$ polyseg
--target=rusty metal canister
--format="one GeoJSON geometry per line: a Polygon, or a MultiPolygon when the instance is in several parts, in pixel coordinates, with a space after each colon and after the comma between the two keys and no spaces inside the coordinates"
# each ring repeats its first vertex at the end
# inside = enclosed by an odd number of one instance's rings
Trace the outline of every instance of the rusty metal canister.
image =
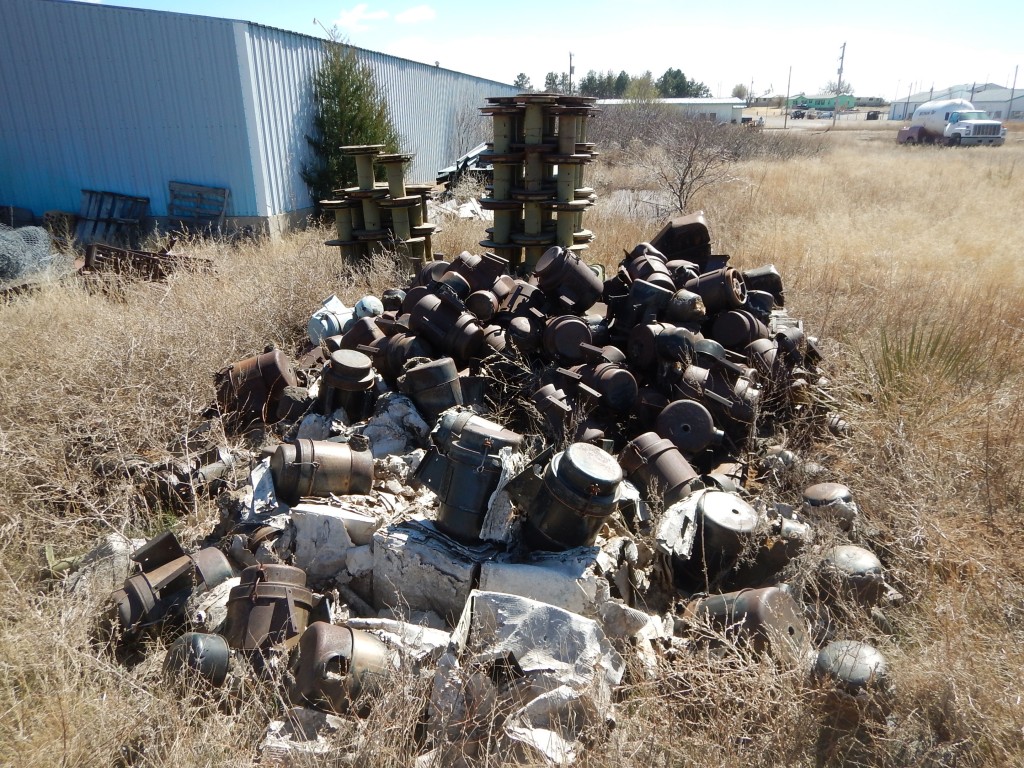
{"type": "Polygon", "coordinates": [[[587,352],[581,345],[585,344],[589,345],[593,342],[590,327],[584,319],[570,315],[563,315],[548,320],[542,338],[544,350],[550,358],[556,361],[570,364],[583,362],[587,352]]]}
{"type": "Polygon", "coordinates": [[[737,495],[717,490],[699,490],[679,502],[693,509],[696,522],[696,537],[692,553],[687,560],[674,559],[673,563],[677,577],[687,584],[705,588],[708,581],[725,569],[731,568],[752,540],[761,518],[753,507],[737,495]]]}
{"type": "Polygon", "coordinates": [[[626,412],[632,408],[637,398],[638,386],[632,373],[620,364],[611,362],[574,366],[569,370],[579,375],[581,382],[601,395],[600,402],[615,411],[626,412]]]}
{"type": "Polygon", "coordinates": [[[707,311],[703,300],[700,295],[683,288],[673,293],[664,310],[664,316],[667,321],[675,323],[702,323],[706,317],[707,311]]]}
{"type": "Polygon", "coordinates": [[[373,356],[374,366],[384,379],[393,385],[403,373],[405,362],[413,358],[430,358],[434,356],[433,350],[429,343],[417,336],[401,332],[391,335],[379,340],[373,344],[373,356]]]}
{"type": "Polygon", "coordinates": [[[271,458],[270,467],[277,495],[288,504],[295,504],[304,496],[325,497],[331,495],[366,494],[371,491],[373,480],[373,457],[368,449],[362,450],[354,448],[353,444],[299,439],[293,444],[284,443],[278,446],[271,458]]]}
{"type": "Polygon", "coordinates": [[[894,689],[889,677],[887,660],[879,650],[866,643],[849,640],[839,640],[830,643],[820,650],[815,661],[814,672],[816,677],[831,684],[834,690],[825,698],[834,720],[850,728],[866,717],[880,719],[884,718],[889,710],[894,689]]]}
{"type": "Polygon", "coordinates": [[[700,274],[697,278],[689,281],[685,284],[684,288],[701,296],[709,315],[732,309],[739,309],[744,305],[747,290],[742,273],[730,267],[725,267],[720,269],[700,274]]]}
{"type": "Polygon", "coordinates": [[[674,279],[663,257],[649,253],[645,253],[625,260],[625,266],[631,281],[644,281],[650,283],[670,292],[676,290],[674,279]]]}
{"type": "Polygon", "coordinates": [[[497,313],[500,306],[500,302],[495,294],[487,290],[480,290],[474,292],[467,297],[465,304],[468,311],[474,315],[477,319],[485,323],[490,321],[497,313]]]}
{"type": "Polygon", "coordinates": [[[289,358],[280,350],[276,349],[232,364],[218,374],[217,398],[221,411],[234,414],[243,419],[260,419],[265,421],[276,412],[277,400],[285,387],[296,386],[297,382],[290,368],[289,358]]]}
{"type": "Polygon", "coordinates": [[[876,605],[881,599],[887,588],[881,562],[875,554],[865,548],[854,545],[837,545],[824,552],[817,573],[817,580],[821,593],[828,599],[833,600],[849,595],[863,605],[870,607],[876,605]]]}
{"type": "Polygon", "coordinates": [[[564,304],[567,310],[576,313],[583,313],[592,306],[602,294],[603,284],[600,277],[583,262],[575,252],[558,246],[552,246],[538,260],[535,270],[539,288],[552,299],[564,304]]]}
{"type": "Polygon", "coordinates": [[[714,627],[727,631],[734,639],[747,641],[756,652],[768,651],[774,656],[795,664],[801,663],[810,645],[810,631],[799,605],[787,591],[777,586],[758,589],[746,589],[735,592],[710,596],[690,602],[685,609],[683,617],[689,621],[704,620],[714,627]]]}
{"type": "Polygon", "coordinates": [[[686,259],[701,265],[706,263],[711,254],[710,231],[703,211],[669,220],[651,241],[651,245],[659,250],[669,260],[686,259]]]}
{"type": "Polygon", "coordinates": [[[603,523],[618,507],[621,495],[622,469],[613,457],[598,447],[587,443],[573,443],[551,459],[544,471],[539,491],[527,508],[523,531],[525,540],[531,548],[557,551],[593,544],[603,523]]]}
{"type": "Polygon", "coordinates": [[[306,629],[309,613],[312,609],[312,592],[306,586],[306,573],[299,568],[285,565],[261,565],[249,566],[242,572],[239,585],[230,589],[224,635],[232,649],[248,651],[265,650],[300,634],[306,629]]]}
{"type": "Polygon", "coordinates": [[[365,631],[318,621],[310,624],[299,639],[297,656],[293,664],[294,682],[291,691],[293,701],[327,709],[338,714],[348,713],[363,695],[374,696],[382,693],[389,673],[394,670],[394,657],[385,644],[374,635],[365,631]]]}
{"type": "Polygon", "coordinates": [[[744,280],[749,290],[763,291],[772,294],[776,306],[785,307],[785,297],[782,277],[773,264],[743,271],[744,280]]]}
{"type": "Polygon", "coordinates": [[[518,450],[522,443],[522,435],[507,429],[497,423],[478,415],[474,411],[467,409],[450,409],[441,415],[430,436],[433,441],[445,453],[455,441],[460,438],[466,429],[491,437],[503,446],[508,445],[518,450]]]}
{"type": "Polygon", "coordinates": [[[672,402],[663,409],[655,420],[655,430],[657,434],[671,441],[680,451],[691,456],[702,451],[712,445],[720,443],[724,437],[723,431],[717,429],[709,411],[702,404],[692,400],[683,399],[672,402]]]}
{"type": "Polygon", "coordinates": [[[365,316],[355,320],[349,328],[342,336],[339,344],[340,348],[353,350],[359,347],[372,345],[385,335],[375,321],[375,316],[365,316]]]}
{"type": "Polygon", "coordinates": [[[658,361],[657,346],[657,339],[661,334],[670,333],[675,330],[675,326],[663,323],[637,324],[629,333],[627,350],[630,363],[638,369],[649,370],[653,368],[658,361]]]}
{"type": "Polygon", "coordinates": [[[673,443],[654,432],[646,432],[628,442],[619,456],[619,462],[626,474],[650,493],[656,489],[660,492],[666,508],[685,496],[689,491],[688,485],[699,476],[673,443]]]}
{"type": "Polygon", "coordinates": [[[476,318],[470,312],[460,311],[433,294],[427,294],[420,299],[410,312],[410,325],[413,330],[424,335],[432,345],[458,359],[467,360],[477,354],[484,345],[484,333],[476,318]]]}
{"type": "Polygon", "coordinates": [[[711,334],[712,338],[727,348],[734,350],[741,350],[757,339],[767,339],[769,335],[768,328],[749,312],[745,310],[730,310],[718,314],[712,323],[711,334]]]}
{"type": "Polygon", "coordinates": [[[221,635],[204,633],[188,632],[178,637],[171,645],[166,653],[163,665],[164,676],[181,678],[187,675],[196,675],[215,687],[221,687],[226,680],[230,669],[232,651],[225,638],[221,635]]]}
{"type": "Polygon", "coordinates": [[[436,493],[440,501],[438,514],[435,523],[440,530],[455,538],[470,541],[478,539],[489,500],[496,488],[502,471],[502,463],[497,451],[505,445],[514,445],[513,439],[521,436],[508,432],[509,440],[492,433],[486,427],[470,422],[464,426],[459,436],[449,445],[442,464],[433,469],[425,466],[424,471],[416,476],[436,493]]]}
{"type": "Polygon", "coordinates": [[[324,366],[321,381],[321,388],[318,396],[321,413],[331,414],[338,408],[342,408],[352,421],[358,421],[367,413],[371,403],[375,379],[372,359],[361,352],[350,349],[341,349],[331,354],[330,361],[324,366]]]}
{"type": "Polygon", "coordinates": [[[423,360],[419,358],[412,358],[406,362],[407,367],[404,374],[399,380],[399,388],[412,399],[421,413],[433,422],[442,412],[454,406],[465,404],[457,367],[454,360],[448,356],[435,360],[423,360]]]}
{"type": "Polygon", "coordinates": [[[849,529],[854,523],[858,516],[858,510],[851,491],[845,484],[827,482],[815,484],[806,488],[803,493],[804,510],[808,517],[815,519],[831,519],[844,529],[849,529]]]}

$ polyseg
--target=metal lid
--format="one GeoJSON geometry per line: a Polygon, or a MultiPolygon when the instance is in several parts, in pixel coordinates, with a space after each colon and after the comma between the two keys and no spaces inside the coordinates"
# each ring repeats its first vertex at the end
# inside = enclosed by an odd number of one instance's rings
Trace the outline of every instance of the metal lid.
{"type": "Polygon", "coordinates": [[[189,632],[178,637],[170,647],[165,657],[163,669],[165,675],[180,675],[186,669],[200,676],[216,687],[221,686],[227,678],[231,656],[231,650],[225,638],[217,634],[189,632]]]}
{"type": "Polygon", "coordinates": [[[853,501],[852,493],[847,486],[837,483],[819,483],[806,488],[803,493],[805,502],[811,506],[823,506],[837,502],[843,502],[848,503],[853,501]]]}
{"type": "Polygon", "coordinates": [[[698,512],[702,517],[704,523],[711,522],[720,529],[725,529],[740,533],[752,533],[756,528],[758,521],[757,511],[748,503],[736,495],[722,491],[709,490],[702,495],[698,503],[698,512]]]}
{"type": "Polygon", "coordinates": [[[853,577],[882,577],[882,565],[879,559],[871,551],[857,545],[840,545],[831,548],[824,553],[821,565],[833,568],[843,574],[853,577]]]}
{"type": "Polygon", "coordinates": [[[545,251],[540,258],[537,263],[534,271],[538,278],[542,278],[554,279],[564,267],[566,260],[566,255],[568,252],[559,246],[553,246],[545,251]]]}
{"type": "Polygon", "coordinates": [[[684,453],[696,453],[703,450],[714,441],[716,434],[714,422],[708,410],[700,403],[690,400],[677,400],[664,408],[656,419],[655,430],[660,435],[669,439],[684,453]]]}
{"type": "Polygon", "coordinates": [[[885,657],[873,646],[858,641],[842,640],[830,643],[819,652],[815,666],[817,673],[827,677],[836,683],[856,692],[871,687],[875,687],[887,677],[887,663],[885,657]]]}
{"type": "Polygon", "coordinates": [[[577,362],[584,359],[580,345],[592,343],[592,337],[589,325],[581,318],[569,315],[564,315],[552,319],[547,323],[543,336],[544,349],[553,357],[572,362],[577,362]]]}
{"type": "Polygon", "coordinates": [[[359,351],[348,349],[339,349],[331,354],[331,366],[336,374],[354,380],[360,380],[371,373],[373,364],[370,357],[359,351]]]}
{"type": "Polygon", "coordinates": [[[552,463],[555,475],[567,485],[577,492],[587,496],[608,496],[614,494],[623,477],[622,469],[611,455],[594,445],[587,443],[573,443],[553,459],[552,463]]]}

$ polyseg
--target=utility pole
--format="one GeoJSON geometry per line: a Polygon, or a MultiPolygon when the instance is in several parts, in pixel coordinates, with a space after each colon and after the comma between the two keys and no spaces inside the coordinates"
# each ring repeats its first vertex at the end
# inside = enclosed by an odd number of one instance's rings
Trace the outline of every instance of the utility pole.
{"type": "Polygon", "coordinates": [[[789,73],[787,80],[787,84],[786,99],[784,105],[784,129],[786,129],[788,121],[789,104],[792,67],[790,64],[789,73]]]}
{"type": "Polygon", "coordinates": [[[1011,119],[1013,112],[1013,103],[1015,95],[1015,90],[1019,65],[1016,65],[1014,75],[1012,88],[1006,116],[1007,122],[1011,119]]]}
{"type": "Polygon", "coordinates": [[[846,42],[844,42],[841,47],[841,54],[839,60],[838,77],[833,114],[833,118],[832,127],[835,127],[838,114],[839,104],[839,98],[842,88],[842,79],[844,64],[846,42]]]}
{"type": "Polygon", "coordinates": [[[569,96],[573,93],[572,83],[574,71],[573,54],[570,50],[569,55],[569,96]]]}

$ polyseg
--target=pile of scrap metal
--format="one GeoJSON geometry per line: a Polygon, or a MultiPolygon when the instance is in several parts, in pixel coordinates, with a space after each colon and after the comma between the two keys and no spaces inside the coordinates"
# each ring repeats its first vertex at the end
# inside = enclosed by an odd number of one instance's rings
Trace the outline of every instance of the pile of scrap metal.
{"type": "Polygon", "coordinates": [[[444,186],[445,194],[450,194],[459,181],[468,174],[476,176],[483,182],[490,182],[493,176],[493,166],[486,157],[487,143],[481,143],[460,156],[453,164],[438,171],[436,177],[436,184],[444,186]]]}
{"type": "Polygon", "coordinates": [[[175,269],[185,267],[195,270],[209,269],[210,264],[209,260],[171,252],[177,240],[172,238],[167,245],[156,252],[125,249],[106,244],[94,243],[87,247],[84,259],[75,263],[80,275],[87,277],[106,272],[138,277],[154,281],[164,280],[175,269]]]}
{"type": "MultiPolygon", "coordinates": [[[[427,264],[411,284],[346,307],[333,296],[309,321],[312,350],[294,365],[277,349],[232,365],[218,376],[218,398],[227,426],[239,432],[256,423],[285,437],[258,465],[202,548],[189,554],[168,534],[134,552],[137,569],[112,596],[107,633],[121,650],[156,632],[173,639],[164,664],[168,675],[233,691],[246,676],[287,668],[292,705],[358,717],[387,695],[397,674],[427,681],[423,764],[450,764],[458,757],[491,754],[563,766],[600,741],[612,721],[614,693],[626,674],[650,676],[712,644],[722,653],[739,644],[827,682],[851,721],[878,715],[890,690],[885,657],[872,645],[836,637],[850,611],[869,614],[900,598],[875,555],[863,545],[858,509],[848,486],[820,481],[798,492],[797,479],[827,474],[778,442],[781,436],[811,429],[817,439],[847,430],[824,389],[818,347],[786,310],[782,279],[773,267],[739,271],[711,252],[709,228],[699,214],[669,222],[656,238],[633,249],[607,281],[570,251],[551,247],[528,280],[513,276],[498,256],[467,254],[427,264]],[[790,503],[765,501],[756,491],[769,488],[790,503]]],[[[266,754],[331,747],[277,725],[267,735],[266,754]]]]}

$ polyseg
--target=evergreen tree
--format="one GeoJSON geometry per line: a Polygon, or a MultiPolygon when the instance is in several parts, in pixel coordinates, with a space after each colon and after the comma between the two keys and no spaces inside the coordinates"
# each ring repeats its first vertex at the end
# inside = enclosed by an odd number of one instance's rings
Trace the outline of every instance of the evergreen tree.
{"type": "Polygon", "coordinates": [[[352,47],[340,42],[330,42],[325,60],[313,79],[314,117],[314,133],[306,137],[313,151],[315,161],[303,167],[301,174],[316,201],[333,198],[333,189],[356,182],[355,159],[341,155],[340,146],[383,144],[386,152],[398,152],[400,144],[400,137],[391,117],[387,103],[369,67],[359,62],[352,47]]]}
{"type": "Polygon", "coordinates": [[[526,74],[522,72],[518,74],[513,82],[513,86],[519,89],[520,92],[529,92],[533,90],[532,84],[530,79],[526,74]]]}

